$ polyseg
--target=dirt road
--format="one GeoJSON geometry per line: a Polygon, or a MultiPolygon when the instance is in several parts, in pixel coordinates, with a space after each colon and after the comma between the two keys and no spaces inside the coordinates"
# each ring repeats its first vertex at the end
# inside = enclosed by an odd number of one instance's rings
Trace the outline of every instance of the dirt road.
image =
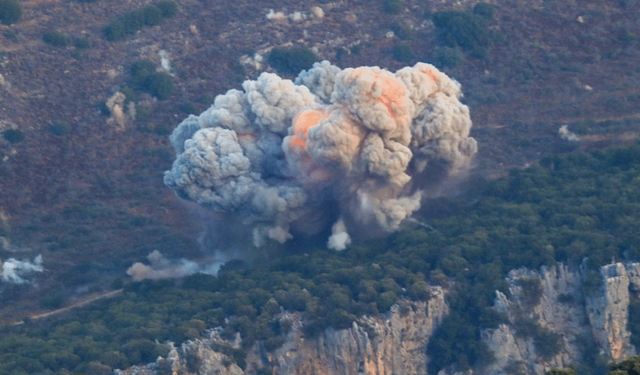
{"type": "MultiPolygon", "coordinates": [[[[33,315],[29,316],[29,319],[36,320],[59,314],[70,310],[76,308],[81,307],[94,302],[101,299],[113,297],[121,293],[122,293],[123,289],[119,289],[117,290],[109,291],[96,294],[83,298],[68,306],[54,310],[43,313],[33,315]]],[[[24,320],[7,324],[12,326],[24,324],[24,320]]]]}

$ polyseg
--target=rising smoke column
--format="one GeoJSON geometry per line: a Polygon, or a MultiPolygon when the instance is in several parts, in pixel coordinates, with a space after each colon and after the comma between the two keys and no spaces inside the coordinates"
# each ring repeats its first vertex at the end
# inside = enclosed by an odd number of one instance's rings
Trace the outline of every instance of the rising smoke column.
{"type": "Polygon", "coordinates": [[[375,67],[341,69],[324,61],[304,71],[293,82],[265,72],[255,80],[242,83],[243,91],[231,90],[215,99],[214,105],[198,116],[190,116],[177,126],[170,138],[177,155],[171,170],[165,172],[164,182],[180,197],[194,201],[250,229],[255,247],[272,240],[282,243],[292,238],[294,233],[314,234],[332,226],[328,247],[342,250],[351,242],[349,232],[367,227],[390,232],[420,207],[421,190],[416,181],[426,181],[432,185],[448,175],[456,174],[466,166],[477,150],[476,141],[469,136],[471,124],[468,108],[460,102],[460,85],[431,65],[420,63],[394,73],[375,67]],[[429,173],[437,165],[438,174],[429,173]]]}
{"type": "Polygon", "coordinates": [[[27,275],[36,272],[42,272],[44,271],[42,255],[37,255],[32,263],[27,260],[20,261],[13,258],[7,259],[4,263],[0,262],[1,269],[0,274],[1,280],[5,282],[17,284],[22,284],[28,282],[25,278],[27,275]]]}
{"type": "Polygon", "coordinates": [[[170,278],[182,278],[197,273],[216,274],[222,263],[213,263],[207,266],[203,266],[195,262],[183,259],[177,262],[166,258],[157,250],[153,250],[147,257],[150,264],[148,265],[138,262],[134,263],[127,271],[127,274],[132,277],[134,281],[138,281],[146,279],[156,280],[170,278]]]}

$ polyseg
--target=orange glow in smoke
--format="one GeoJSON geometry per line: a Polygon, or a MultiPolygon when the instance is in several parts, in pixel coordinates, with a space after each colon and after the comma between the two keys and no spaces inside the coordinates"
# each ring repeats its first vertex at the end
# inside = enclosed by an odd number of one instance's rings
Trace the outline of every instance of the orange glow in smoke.
{"type": "Polygon", "coordinates": [[[393,77],[389,77],[381,74],[381,71],[373,71],[368,68],[364,67],[354,69],[354,75],[359,76],[367,72],[373,73],[376,84],[381,85],[381,93],[379,97],[375,98],[369,93],[368,96],[378,100],[386,107],[389,114],[392,118],[397,118],[398,114],[394,108],[401,108],[406,107],[406,90],[404,85],[393,77]]]}
{"type": "Polygon", "coordinates": [[[242,134],[238,134],[238,139],[241,143],[241,141],[246,141],[250,142],[255,143],[255,135],[251,133],[246,133],[242,134]]]}
{"type": "Polygon", "coordinates": [[[326,112],[321,107],[316,109],[311,109],[303,111],[296,116],[293,122],[293,140],[290,144],[295,147],[299,147],[304,150],[306,149],[307,135],[309,129],[319,124],[319,122],[329,116],[330,112],[326,112]]]}
{"type": "Polygon", "coordinates": [[[433,72],[434,71],[428,70],[418,70],[419,72],[424,74],[428,76],[432,81],[436,82],[438,80],[433,72]]]}

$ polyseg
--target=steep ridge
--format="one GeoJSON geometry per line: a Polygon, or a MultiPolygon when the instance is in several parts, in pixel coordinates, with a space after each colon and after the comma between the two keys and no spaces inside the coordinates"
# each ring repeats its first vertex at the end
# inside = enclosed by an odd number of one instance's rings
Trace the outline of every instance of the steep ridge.
{"type": "MultiPolygon", "coordinates": [[[[233,342],[228,342],[221,338],[218,330],[208,331],[208,337],[187,342],[178,347],[173,347],[167,358],[173,373],[186,374],[191,370],[196,370],[198,374],[212,374],[229,375],[254,374],[259,370],[272,374],[308,375],[313,374],[336,375],[376,374],[381,375],[404,374],[424,374],[427,370],[426,344],[448,311],[444,290],[439,287],[432,287],[432,298],[427,302],[413,303],[401,306],[394,305],[385,318],[362,317],[348,329],[338,330],[328,329],[313,339],[304,338],[302,332],[302,322],[299,315],[284,313],[281,319],[289,319],[293,321],[293,326],[283,346],[270,354],[266,352],[261,344],[256,344],[247,354],[244,372],[236,363],[230,363],[230,357],[212,349],[227,346],[239,347],[240,336],[233,342]]],[[[163,358],[145,367],[136,367],[123,371],[115,372],[120,375],[128,375],[159,374],[158,369],[163,366],[163,358]]]]}
{"type": "MultiPolygon", "coordinates": [[[[614,263],[601,267],[597,273],[589,272],[585,262],[581,267],[573,268],[560,264],[542,267],[539,271],[520,269],[511,271],[507,278],[510,296],[497,291],[494,307],[505,318],[498,328],[482,331],[482,338],[494,352],[495,361],[484,368],[466,372],[440,371],[439,375],[484,374],[543,374],[551,368],[562,367],[588,362],[590,353],[599,353],[600,358],[607,361],[619,361],[636,354],[636,349],[630,342],[631,334],[627,327],[631,294],[640,289],[640,263],[614,263]],[[594,273],[601,280],[593,284],[594,273]]],[[[300,315],[283,313],[281,319],[293,321],[292,327],[283,346],[271,353],[267,353],[262,344],[256,344],[249,350],[241,369],[222,348],[238,348],[242,340],[238,335],[232,343],[223,339],[218,329],[209,330],[206,337],[172,347],[168,356],[144,367],[135,367],[122,371],[115,371],[119,375],[139,375],[162,374],[162,368],[177,374],[218,374],[222,375],[267,374],[299,375],[308,374],[337,375],[361,375],[428,374],[427,346],[430,338],[449,310],[446,300],[447,291],[439,287],[431,287],[432,297],[428,302],[408,303],[393,306],[390,312],[383,318],[362,317],[348,329],[338,330],[329,329],[312,339],[304,338],[302,333],[303,321],[300,315]]]]}
{"type": "Polygon", "coordinates": [[[640,282],[638,263],[615,263],[601,267],[599,271],[602,282],[593,289],[586,285],[587,271],[585,265],[575,270],[561,264],[551,267],[542,267],[539,272],[523,269],[511,271],[507,280],[510,285],[511,299],[498,291],[494,307],[507,316],[508,323],[500,325],[499,329],[483,331],[483,338],[495,353],[497,360],[484,371],[491,374],[506,374],[516,369],[527,374],[541,374],[553,367],[564,367],[585,361],[589,347],[594,348],[609,361],[619,361],[637,353],[630,341],[630,334],[627,327],[630,290],[637,290],[640,282]],[[528,300],[532,298],[531,293],[523,288],[522,280],[539,280],[542,293],[532,307],[528,300]],[[523,334],[525,322],[536,323],[537,332],[532,335],[523,334]],[[554,333],[558,339],[558,343],[536,336],[542,331],[547,332],[547,338],[552,338],[554,333]],[[549,346],[556,344],[557,352],[545,353],[549,346]]]}

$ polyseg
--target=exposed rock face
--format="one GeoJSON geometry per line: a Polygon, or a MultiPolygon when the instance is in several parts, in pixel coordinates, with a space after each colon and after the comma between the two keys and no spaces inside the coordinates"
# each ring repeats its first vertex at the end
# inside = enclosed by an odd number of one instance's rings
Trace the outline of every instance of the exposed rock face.
{"type": "Polygon", "coordinates": [[[294,320],[293,328],[288,335],[284,345],[271,354],[266,353],[260,344],[256,344],[247,354],[247,365],[244,371],[228,357],[211,348],[222,345],[237,347],[241,342],[230,343],[221,339],[217,330],[210,331],[209,337],[187,342],[179,347],[173,347],[167,358],[158,361],[143,368],[134,367],[124,371],[116,371],[120,375],[145,375],[158,374],[160,366],[170,364],[174,374],[187,374],[197,366],[197,374],[239,375],[254,374],[262,368],[270,374],[305,375],[373,375],[426,374],[428,359],[426,355],[426,347],[429,339],[448,312],[444,291],[439,287],[432,287],[432,298],[427,302],[403,303],[403,306],[394,305],[386,318],[364,317],[353,323],[351,328],[340,330],[328,329],[314,339],[305,339],[301,331],[302,323],[298,315],[288,314],[282,318],[294,320]]]}
{"type": "MultiPolygon", "coordinates": [[[[469,371],[464,374],[481,374],[500,375],[513,374],[542,375],[551,368],[564,367],[584,361],[585,352],[590,349],[615,362],[636,354],[627,326],[630,293],[640,292],[640,263],[616,263],[602,267],[599,271],[601,282],[583,267],[572,269],[561,264],[536,271],[522,269],[511,271],[508,276],[509,296],[497,291],[494,308],[505,316],[505,322],[497,328],[483,331],[481,336],[495,354],[496,361],[486,368],[469,371]]],[[[167,358],[142,368],[136,367],[115,374],[122,375],[145,375],[171,373],[159,371],[161,366],[175,374],[203,374],[240,375],[262,373],[285,375],[412,375],[427,374],[426,348],[430,337],[448,312],[444,291],[439,287],[432,287],[432,298],[427,302],[411,303],[403,300],[401,306],[395,305],[385,318],[362,317],[351,328],[340,330],[328,329],[314,339],[305,339],[301,332],[303,323],[299,314],[285,314],[283,318],[293,320],[293,328],[289,333],[283,346],[272,353],[267,353],[259,343],[247,352],[246,366],[243,370],[228,356],[220,352],[220,345],[237,348],[240,344],[239,336],[233,343],[222,340],[217,329],[210,331],[209,336],[173,348],[167,358]]],[[[452,374],[444,369],[439,375],[452,374]]]]}
{"type": "Polygon", "coordinates": [[[583,355],[588,346],[593,346],[610,360],[617,361],[637,353],[630,341],[630,334],[627,327],[630,286],[632,290],[640,290],[640,264],[634,263],[625,264],[617,263],[600,268],[602,281],[599,287],[585,288],[587,273],[584,267],[572,270],[561,264],[551,267],[542,267],[540,272],[523,269],[511,271],[507,279],[510,286],[511,299],[498,291],[494,307],[506,316],[510,324],[502,324],[499,328],[483,332],[483,337],[496,355],[496,362],[483,371],[489,374],[509,374],[517,371],[527,374],[543,374],[551,368],[568,366],[583,361],[583,355]],[[535,330],[534,335],[527,331],[527,325],[532,323],[535,330]],[[535,284],[539,285],[540,294],[535,297],[536,290],[535,284]],[[558,350],[551,350],[555,342],[558,350]]]}

